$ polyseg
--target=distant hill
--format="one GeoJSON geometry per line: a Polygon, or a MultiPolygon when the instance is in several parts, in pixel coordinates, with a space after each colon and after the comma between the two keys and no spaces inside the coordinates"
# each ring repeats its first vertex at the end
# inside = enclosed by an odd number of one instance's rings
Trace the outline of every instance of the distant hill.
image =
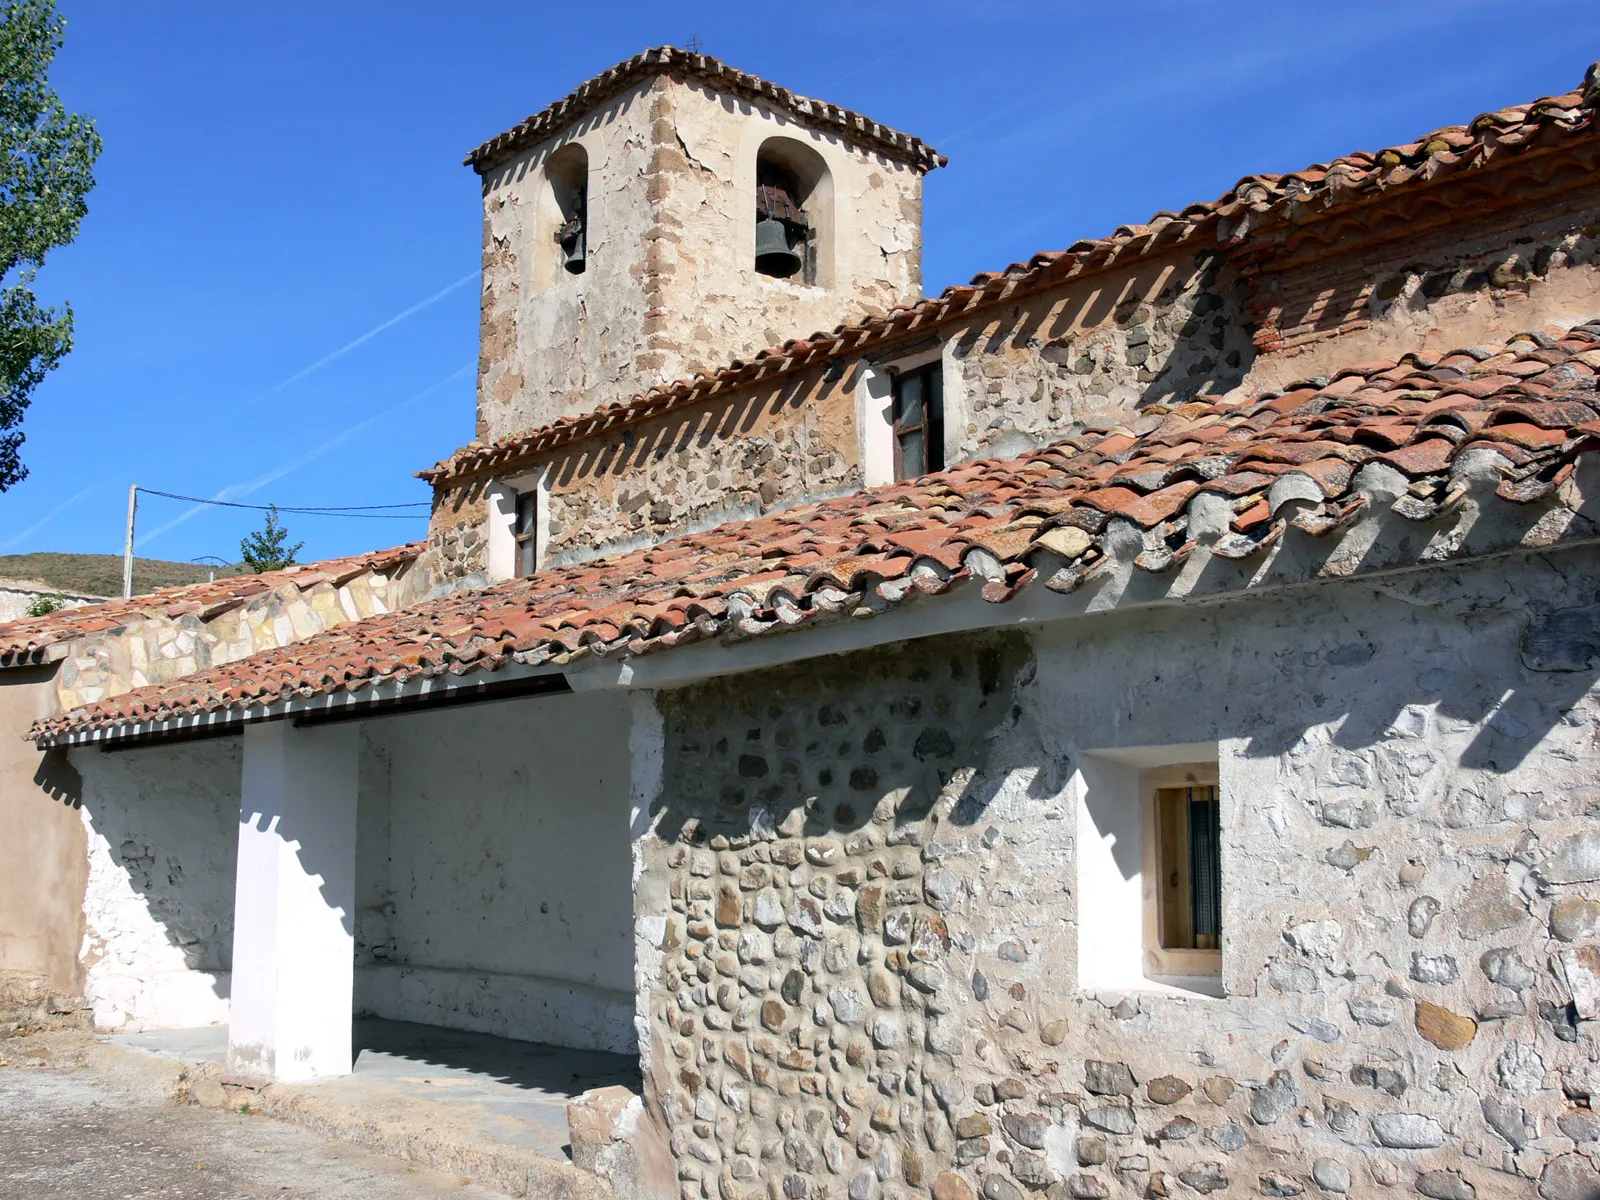
{"type": "MultiPolygon", "coordinates": [[[[41,552],[0,556],[0,579],[35,580],[69,593],[110,597],[121,597],[123,561],[118,555],[41,552]]],[[[211,569],[202,564],[141,558],[134,558],[134,594],[143,594],[163,588],[208,580],[211,569]]],[[[217,578],[249,572],[242,563],[215,569],[217,578]]]]}

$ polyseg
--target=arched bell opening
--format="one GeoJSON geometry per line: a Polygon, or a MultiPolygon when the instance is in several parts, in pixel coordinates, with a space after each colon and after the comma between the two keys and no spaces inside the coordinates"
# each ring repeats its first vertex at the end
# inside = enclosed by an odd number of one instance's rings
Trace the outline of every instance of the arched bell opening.
{"type": "Polygon", "coordinates": [[[832,225],[830,176],[823,158],[816,151],[791,137],[773,137],[761,143],[756,163],[754,268],[761,274],[814,286],[828,286],[825,252],[832,225]]]}
{"type": "Polygon", "coordinates": [[[589,223],[587,199],[588,157],[583,146],[574,143],[561,148],[551,156],[546,166],[546,175],[555,211],[560,219],[554,234],[558,267],[569,274],[581,274],[585,271],[589,247],[589,223]]]}

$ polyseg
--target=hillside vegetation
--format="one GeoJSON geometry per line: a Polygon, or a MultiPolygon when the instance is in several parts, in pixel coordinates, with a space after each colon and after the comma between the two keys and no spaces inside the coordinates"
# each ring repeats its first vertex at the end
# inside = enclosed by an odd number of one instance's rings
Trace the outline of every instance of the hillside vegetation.
{"type": "MultiPolygon", "coordinates": [[[[121,596],[123,560],[118,555],[41,552],[0,556],[0,579],[35,580],[68,593],[115,597],[121,596]]],[[[207,580],[210,569],[202,564],[135,557],[134,562],[134,593],[142,594],[162,588],[207,580]]],[[[217,577],[247,573],[241,563],[224,568],[216,568],[217,577]]]]}

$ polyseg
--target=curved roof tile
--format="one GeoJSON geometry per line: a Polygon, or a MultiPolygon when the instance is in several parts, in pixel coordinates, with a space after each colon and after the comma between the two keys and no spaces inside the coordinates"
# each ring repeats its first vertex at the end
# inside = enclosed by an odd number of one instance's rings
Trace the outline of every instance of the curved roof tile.
{"type": "Polygon", "coordinates": [[[1202,543],[1222,558],[1248,558],[1278,541],[1288,524],[1317,536],[1345,527],[1376,501],[1366,492],[1347,498],[1354,471],[1374,462],[1406,482],[1392,510],[1413,521],[1438,517],[1460,504],[1470,481],[1456,470],[1468,451],[1487,451],[1498,465],[1500,498],[1521,504],[1545,499],[1571,475],[1578,455],[1600,451],[1600,400],[1595,369],[1582,359],[1600,346],[1600,319],[1573,328],[1530,331],[1494,351],[1507,362],[1543,366],[1523,377],[1458,354],[1494,388],[1464,392],[1433,377],[1433,363],[1414,355],[1389,370],[1361,363],[1365,386],[1351,393],[1317,380],[1231,402],[1206,397],[1099,430],[1078,429],[1019,459],[969,462],[937,474],[679,537],[646,549],[552,570],[330,630],[297,644],[77,709],[36,725],[33,735],[46,742],[78,732],[359,690],[377,682],[488,672],[510,663],[567,665],[592,655],[644,654],[708,638],[748,636],[902,604],[912,593],[938,593],[965,579],[980,583],[983,599],[1000,604],[1035,582],[1069,593],[1118,552],[1109,539],[1121,528],[1143,545],[1134,563],[1144,571],[1167,571],[1202,543]],[[1442,435],[1431,419],[1449,412],[1481,432],[1460,442],[1442,435]],[[1530,405],[1526,391],[1559,370],[1564,384],[1530,405]],[[1207,498],[1204,519],[1192,520],[1200,497],[1207,498]]]}
{"type": "MultiPolygon", "coordinates": [[[[463,476],[504,468],[532,454],[616,429],[676,407],[701,401],[751,382],[773,370],[785,372],[901,336],[911,326],[925,328],[1082,274],[1169,250],[1183,242],[1240,243],[1289,215],[1298,221],[1402,187],[1484,167],[1511,154],[1562,143],[1596,131],[1595,111],[1600,105],[1600,62],[1590,66],[1580,87],[1564,94],[1480,115],[1468,124],[1434,131],[1413,142],[1372,153],[1359,152],[1291,174],[1246,176],[1215,202],[1191,204],[1178,214],[1158,212],[1147,225],[1122,225],[1109,237],[1076,241],[1067,251],[1040,253],[997,272],[979,273],[969,284],[949,286],[938,296],[765,350],[755,356],[658,387],[619,402],[487,444],[472,442],[417,475],[435,485],[463,476]]],[[[1475,357],[1478,347],[1457,352],[1475,357]]]]}

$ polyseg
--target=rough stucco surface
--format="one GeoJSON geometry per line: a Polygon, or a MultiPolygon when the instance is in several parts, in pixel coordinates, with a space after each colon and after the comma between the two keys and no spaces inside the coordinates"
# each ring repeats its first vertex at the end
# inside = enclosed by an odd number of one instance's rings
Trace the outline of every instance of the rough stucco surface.
{"type": "Polygon", "coordinates": [[[1600,1175],[1587,1159],[1600,1134],[1585,1105],[1600,1081],[1591,1017],[1600,1017],[1594,758],[1600,702],[1584,647],[1600,565],[1589,548],[1314,588],[1202,608],[1115,614],[1043,626],[1027,641],[974,636],[916,643],[661,693],[665,763],[653,834],[641,841],[640,930],[660,929],[648,1064],[688,1195],[1017,1197],[1031,1189],[1072,1196],[1369,1191],[1377,1184],[1448,1196],[1593,1194],[1600,1175]],[[1216,742],[1222,782],[1226,1000],[1144,989],[1087,993],[1077,985],[1077,922],[1102,900],[1077,894],[1078,807],[1085,753],[1216,742]]]}
{"type": "Polygon", "coordinates": [[[1371,271],[1359,320],[1351,331],[1329,330],[1291,351],[1259,356],[1244,385],[1256,390],[1280,387],[1295,379],[1337,370],[1351,362],[1379,358],[1398,359],[1402,354],[1439,355],[1462,345],[1492,344],[1522,330],[1555,324],[1566,328],[1592,318],[1600,291],[1600,229],[1543,230],[1492,249],[1456,243],[1422,261],[1414,260],[1371,271]]]}
{"type": "Polygon", "coordinates": [[[478,439],[493,440],[610,403],[804,333],[910,302],[920,295],[920,174],[801,127],[777,113],[659,76],[623,93],[565,133],[486,175],[478,439]],[[831,286],[813,287],[763,276],[754,271],[754,164],[761,140],[774,134],[804,142],[827,161],[834,187],[831,286]],[[585,272],[571,275],[559,265],[556,232],[560,219],[545,171],[551,156],[575,143],[588,155],[588,258],[585,272]]]}
{"type": "Polygon", "coordinates": [[[358,827],[357,900],[358,1007],[375,1015],[588,1049],[632,1051],[633,975],[627,756],[614,750],[628,741],[626,698],[611,694],[555,697],[390,718],[365,725],[358,827]]]}
{"type": "Polygon", "coordinates": [[[53,669],[12,672],[0,676],[0,778],[15,783],[0,790],[0,953],[0,1010],[22,1011],[66,1007],[64,999],[81,992],[78,958],[86,862],[83,825],[74,807],[79,795],[62,753],[44,754],[20,736],[34,720],[54,712],[53,669]],[[35,778],[45,779],[47,787],[35,785],[35,778]]]}
{"type": "Polygon", "coordinates": [[[241,744],[237,737],[106,753],[92,749],[74,752],[70,758],[83,779],[82,820],[88,842],[88,880],[83,907],[85,992],[97,1028],[131,1030],[196,1027],[227,1020],[240,796],[241,744]]]}

